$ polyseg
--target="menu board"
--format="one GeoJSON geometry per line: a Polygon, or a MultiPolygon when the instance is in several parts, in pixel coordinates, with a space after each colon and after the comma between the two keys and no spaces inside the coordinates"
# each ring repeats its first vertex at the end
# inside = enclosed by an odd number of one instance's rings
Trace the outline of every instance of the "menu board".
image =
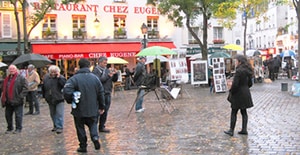
{"type": "Polygon", "coordinates": [[[169,61],[170,69],[170,77],[172,81],[174,80],[179,81],[185,83],[187,83],[189,79],[188,76],[188,72],[186,58],[186,50],[180,49],[173,49],[173,51],[177,52],[177,55],[171,55],[171,57],[169,61]]]}
{"type": "Polygon", "coordinates": [[[191,83],[192,85],[197,84],[207,84],[208,82],[208,76],[207,61],[203,60],[199,61],[191,61],[191,83]]]}
{"type": "Polygon", "coordinates": [[[215,92],[223,92],[227,91],[227,85],[225,73],[225,65],[224,58],[214,58],[212,59],[213,65],[213,76],[215,92]]]}

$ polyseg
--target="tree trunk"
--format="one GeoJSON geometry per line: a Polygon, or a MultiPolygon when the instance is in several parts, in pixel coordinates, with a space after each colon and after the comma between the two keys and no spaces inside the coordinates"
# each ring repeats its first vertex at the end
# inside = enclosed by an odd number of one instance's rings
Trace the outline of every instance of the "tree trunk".
{"type": "Polygon", "coordinates": [[[23,54],[21,52],[21,37],[20,22],[19,18],[18,14],[19,15],[17,6],[17,2],[16,0],[14,1],[11,0],[10,2],[13,4],[14,8],[14,13],[16,22],[17,30],[17,46],[16,51],[18,55],[19,55],[23,54]]]}
{"type": "Polygon", "coordinates": [[[28,49],[28,40],[27,29],[26,14],[27,2],[28,1],[24,0],[22,4],[23,21],[23,25],[24,37],[24,53],[21,54],[27,53],[29,52],[28,49]]]}

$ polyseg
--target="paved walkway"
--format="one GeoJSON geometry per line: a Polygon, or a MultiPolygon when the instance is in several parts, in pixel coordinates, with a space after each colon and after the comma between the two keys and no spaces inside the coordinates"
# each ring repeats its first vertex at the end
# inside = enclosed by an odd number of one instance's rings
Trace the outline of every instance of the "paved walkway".
{"type": "MultiPolygon", "coordinates": [[[[222,132],[229,128],[230,114],[230,104],[226,101],[227,93],[209,94],[209,87],[194,87],[190,85],[184,85],[183,97],[173,101],[178,110],[170,114],[162,110],[153,92],[146,95],[144,103],[146,110],[144,113],[132,113],[127,117],[136,95],[136,90],[125,91],[124,93],[117,91],[113,98],[108,120],[107,126],[112,132],[108,134],[100,133],[102,147],[100,151],[94,150],[93,145],[88,138],[88,154],[121,155],[145,155],[168,154],[172,155],[209,154],[223,154],[228,155],[235,154],[239,155],[256,154],[280,154],[284,155],[291,154],[300,155],[300,107],[299,98],[291,96],[289,91],[281,91],[281,82],[288,82],[289,90],[294,81],[284,80],[278,80],[270,84],[255,84],[251,90],[255,106],[248,111],[249,120],[248,127],[249,136],[236,134],[241,128],[241,117],[239,113],[235,134],[232,138],[222,132]]],[[[58,135],[51,132],[52,125],[47,104],[41,104],[41,114],[37,116],[24,116],[22,133],[18,134],[4,134],[6,128],[6,124],[4,114],[4,109],[0,107],[0,150],[0,154],[24,155],[35,154],[51,155],[72,154],[77,154],[78,143],[75,130],[72,116],[70,113],[71,106],[66,104],[65,107],[65,126],[64,133],[58,135]]],[[[28,108],[24,108],[24,113],[27,112],[28,108]]]]}

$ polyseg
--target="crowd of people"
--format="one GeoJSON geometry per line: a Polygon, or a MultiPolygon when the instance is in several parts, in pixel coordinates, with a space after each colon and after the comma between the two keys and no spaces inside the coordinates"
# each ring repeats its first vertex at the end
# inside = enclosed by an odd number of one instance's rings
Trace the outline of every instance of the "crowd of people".
{"type": "MultiPolygon", "coordinates": [[[[71,113],[74,119],[74,125],[76,129],[79,145],[78,152],[87,152],[87,137],[85,129],[85,125],[88,127],[92,141],[96,150],[99,150],[101,146],[99,140],[99,132],[107,133],[111,132],[106,126],[108,114],[111,103],[111,95],[113,87],[113,83],[117,81],[119,73],[116,69],[108,68],[107,61],[109,60],[105,57],[100,57],[97,64],[91,72],[90,67],[90,62],[86,59],[83,58],[78,61],[79,67],[69,79],[67,79],[62,75],[59,67],[55,65],[48,66],[47,74],[41,79],[33,64],[27,65],[27,74],[21,74],[16,65],[10,65],[8,68],[8,74],[2,83],[1,92],[1,99],[2,107],[5,108],[5,117],[7,124],[6,134],[14,133],[13,134],[21,133],[23,128],[23,115],[35,115],[39,115],[41,112],[39,107],[40,105],[37,94],[40,86],[42,95],[49,107],[49,111],[53,126],[49,131],[61,134],[64,128],[64,107],[65,101],[69,104],[71,104],[72,109],[71,113]],[[23,114],[23,111],[25,102],[29,102],[29,111],[23,114]],[[15,126],[13,123],[13,114],[15,117],[15,126]]],[[[131,81],[134,82],[139,86],[143,83],[143,79],[146,73],[145,64],[146,57],[142,57],[137,65],[137,70],[131,73],[127,67],[125,67],[126,76],[125,76],[127,83],[126,88],[130,90],[131,81]],[[138,79],[133,80],[132,77],[133,76],[138,79]]],[[[142,106],[143,99],[141,97],[136,107],[136,112],[143,112],[144,110],[142,106]]],[[[141,96],[143,92],[138,90],[138,95],[141,96]]]]}

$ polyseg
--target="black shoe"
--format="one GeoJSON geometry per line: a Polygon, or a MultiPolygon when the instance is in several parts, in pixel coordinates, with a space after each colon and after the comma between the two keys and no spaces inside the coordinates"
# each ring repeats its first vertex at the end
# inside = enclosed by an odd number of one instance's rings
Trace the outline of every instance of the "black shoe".
{"type": "Polygon", "coordinates": [[[63,129],[56,129],[56,133],[59,134],[61,134],[63,131],[63,129]]]}
{"type": "Polygon", "coordinates": [[[50,131],[54,132],[58,129],[55,127],[50,131]]]}
{"type": "Polygon", "coordinates": [[[233,131],[231,130],[227,130],[229,131],[224,131],[224,133],[229,135],[232,136],[233,136],[233,131]]]}
{"type": "Polygon", "coordinates": [[[99,150],[101,146],[98,140],[94,140],[96,141],[93,141],[95,149],[95,150],[99,150]]]}
{"type": "Polygon", "coordinates": [[[32,114],[33,115],[39,115],[40,113],[41,112],[37,111],[32,114]]]}
{"type": "Polygon", "coordinates": [[[32,112],[28,112],[23,115],[32,115],[34,113],[32,112]]]}
{"type": "Polygon", "coordinates": [[[17,129],[12,133],[15,134],[21,133],[21,130],[20,129],[17,129]]]}
{"type": "Polygon", "coordinates": [[[100,132],[109,133],[111,131],[105,128],[103,128],[98,131],[100,132]]]}
{"type": "Polygon", "coordinates": [[[242,131],[244,130],[240,131],[239,130],[238,134],[248,135],[248,132],[246,131],[242,131]]]}
{"type": "Polygon", "coordinates": [[[8,134],[13,133],[13,130],[9,130],[5,131],[5,134],[8,134]]]}
{"type": "Polygon", "coordinates": [[[87,149],[86,148],[82,148],[80,146],[77,150],[77,152],[87,152],[87,149]]]}

